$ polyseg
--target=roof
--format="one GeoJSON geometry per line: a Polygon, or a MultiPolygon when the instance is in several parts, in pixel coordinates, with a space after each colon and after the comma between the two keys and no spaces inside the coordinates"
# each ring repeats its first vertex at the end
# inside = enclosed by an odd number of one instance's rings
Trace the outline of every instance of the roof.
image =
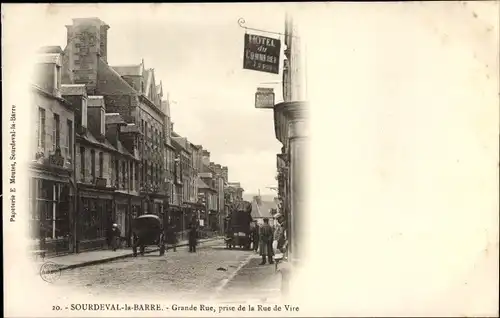
{"type": "Polygon", "coordinates": [[[99,57],[98,66],[98,91],[103,94],[108,95],[127,95],[138,94],[138,92],[125,81],[117,71],[116,71],[100,58],[99,57]]]}
{"type": "Polygon", "coordinates": [[[102,142],[98,140],[88,131],[84,132],[85,133],[80,134],[80,138],[81,137],[89,142],[93,144],[99,145],[111,151],[117,151],[117,149],[106,139],[102,142]]]}
{"type": "Polygon", "coordinates": [[[207,173],[214,173],[216,172],[212,170],[214,169],[212,169],[207,165],[204,163],[202,165],[202,172],[207,173]]]}
{"type": "Polygon", "coordinates": [[[187,139],[183,137],[171,137],[172,143],[174,147],[179,147],[183,150],[189,153],[190,152],[187,147],[187,139]],[[175,145],[177,144],[178,146],[175,145]]]}
{"type": "Polygon", "coordinates": [[[45,96],[56,100],[60,102],[67,107],[68,107],[70,108],[74,106],[67,100],[61,97],[57,96],[52,93],[48,92],[36,84],[32,83],[31,86],[34,91],[45,96]]]}
{"type": "Polygon", "coordinates": [[[213,176],[211,172],[202,172],[197,174],[200,176],[198,177],[203,178],[212,178],[213,176]]]}
{"type": "Polygon", "coordinates": [[[37,63],[42,64],[55,64],[60,66],[62,61],[60,53],[39,53],[36,59],[37,63]]]}
{"type": "Polygon", "coordinates": [[[202,179],[198,178],[197,179],[197,185],[198,189],[211,189],[202,179]]]}
{"type": "Polygon", "coordinates": [[[170,148],[171,148],[175,149],[171,142],[169,138],[166,138],[164,144],[166,145],[170,148]]]}
{"type": "Polygon", "coordinates": [[[255,217],[265,217],[272,218],[272,216],[270,212],[271,209],[277,209],[277,204],[273,201],[261,201],[259,205],[254,199],[252,202],[252,216],[255,217]]]}
{"type": "Polygon", "coordinates": [[[124,155],[134,157],[134,155],[133,155],[124,147],[120,141],[117,141],[117,148],[118,152],[119,152],[124,155]]]}
{"type": "Polygon", "coordinates": [[[63,51],[61,47],[59,46],[43,46],[36,52],[41,53],[55,53],[59,54],[64,52],[63,51]]]}
{"type": "Polygon", "coordinates": [[[61,85],[61,93],[62,95],[75,96],[87,96],[86,88],[86,84],[65,84],[61,85]]]}
{"type": "Polygon", "coordinates": [[[137,64],[139,65],[133,65],[115,66],[111,66],[112,69],[122,76],[142,76],[142,69],[143,69],[141,64],[137,64]]]}
{"type": "Polygon", "coordinates": [[[146,69],[148,70],[144,70],[143,75],[144,73],[145,83],[145,92],[142,93],[146,96],[149,96],[151,82],[153,78],[153,70],[151,69],[146,69]]]}

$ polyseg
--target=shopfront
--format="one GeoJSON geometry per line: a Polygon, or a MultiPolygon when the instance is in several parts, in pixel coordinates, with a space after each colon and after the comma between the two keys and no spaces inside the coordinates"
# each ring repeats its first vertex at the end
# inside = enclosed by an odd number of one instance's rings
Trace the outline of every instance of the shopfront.
{"type": "Polygon", "coordinates": [[[78,217],[78,241],[79,251],[107,248],[107,234],[113,223],[113,219],[114,215],[113,210],[113,196],[111,193],[95,192],[88,190],[80,192],[80,205],[78,217]]]}
{"type": "Polygon", "coordinates": [[[30,235],[33,241],[33,248],[46,250],[50,253],[64,253],[71,252],[71,246],[70,242],[71,232],[71,217],[72,205],[71,188],[69,182],[60,181],[55,178],[51,179],[47,178],[39,177],[30,178],[29,205],[29,221],[28,225],[30,235]]]}

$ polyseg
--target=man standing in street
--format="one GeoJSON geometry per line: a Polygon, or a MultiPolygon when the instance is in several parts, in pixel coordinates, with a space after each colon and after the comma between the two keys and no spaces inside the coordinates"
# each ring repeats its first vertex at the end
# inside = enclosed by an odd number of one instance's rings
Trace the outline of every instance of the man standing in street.
{"type": "Polygon", "coordinates": [[[255,219],[254,224],[254,226],[252,230],[252,239],[253,249],[256,253],[258,251],[259,241],[259,226],[257,221],[255,219]]]}
{"type": "Polygon", "coordinates": [[[120,242],[121,234],[121,232],[117,224],[115,222],[112,226],[112,235],[111,233],[112,241],[112,248],[115,252],[120,242]]]}
{"type": "Polygon", "coordinates": [[[269,223],[269,218],[263,218],[264,224],[259,230],[259,236],[260,242],[259,246],[260,252],[260,256],[262,257],[262,261],[259,265],[266,265],[266,256],[270,265],[274,263],[273,259],[273,255],[274,255],[272,246],[273,240],[273,231],[269,223]]]}
{"type": "Polygon", "coordinates": [[[189,247],[189,252],[196,252],[197,238],[198,233],[197,228],[196,220],[192,220],[191,224],[190,224],[188,241],[189,247]]]}

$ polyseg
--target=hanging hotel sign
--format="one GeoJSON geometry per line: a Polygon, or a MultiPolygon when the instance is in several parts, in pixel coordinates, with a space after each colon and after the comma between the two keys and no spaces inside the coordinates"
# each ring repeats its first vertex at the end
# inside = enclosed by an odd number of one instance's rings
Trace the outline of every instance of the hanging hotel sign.
{"type": "Polygon", "coordinates": [[[279,39],[251,34],[245,34],[244,43],[244,63],[243,68],[246,69],[276,74],[279,74],[279,67],[281,47],[281,43],[279,39]]]}
{"type": "Polygon", "coordinates": [[[275,96],[274,92],[272,88],[257,88],[257,92],[255,94],[255,108],[274,108],[274,104],[275,96]]]}

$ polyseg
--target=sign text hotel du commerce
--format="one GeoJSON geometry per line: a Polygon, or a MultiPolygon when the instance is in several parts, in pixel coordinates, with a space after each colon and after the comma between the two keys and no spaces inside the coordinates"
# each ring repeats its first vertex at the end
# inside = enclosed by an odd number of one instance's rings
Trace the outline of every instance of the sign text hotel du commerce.
{"type": "Polygon", "coordinates": [[[243,68],[246,69],[270,73],[279,74],[279,67],[281,47],[281,43],[279,39],[250,34],[245,34],[244,45],[244,63],[243,68]]]}

